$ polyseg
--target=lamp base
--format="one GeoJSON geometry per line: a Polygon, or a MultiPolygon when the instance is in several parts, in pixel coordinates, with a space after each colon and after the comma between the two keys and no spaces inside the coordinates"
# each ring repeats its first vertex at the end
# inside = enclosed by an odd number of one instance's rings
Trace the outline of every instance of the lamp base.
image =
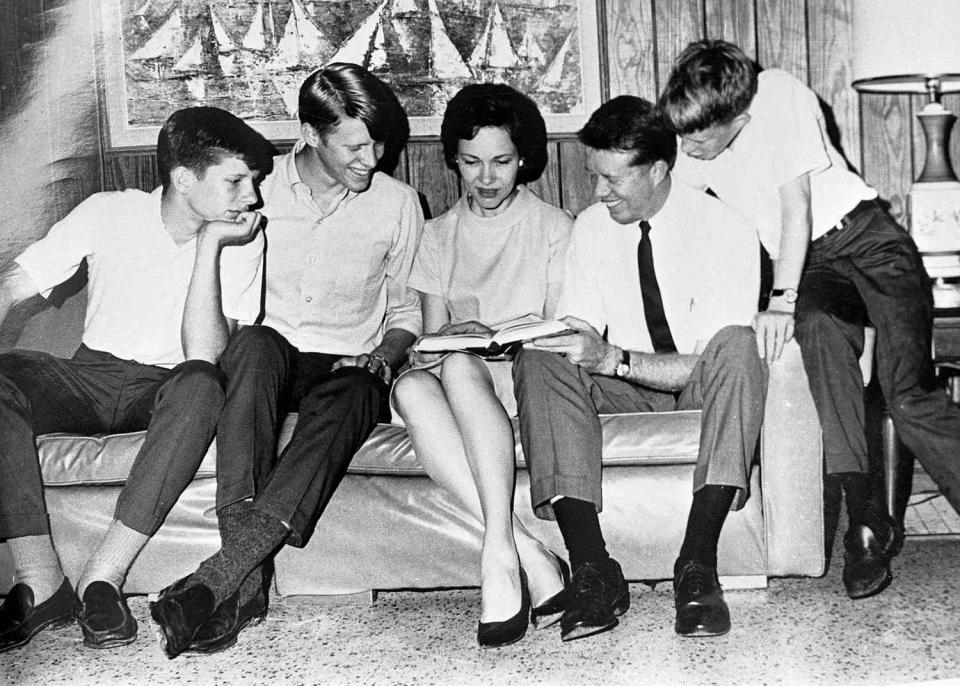
{"type": "Polygon", "coordinates": [[[917,184],[936,182],[957,182],[958,179],[950,164],[949,153],[949,140],[952,127],[957,118],[938,102],[930,102],[916,115],[924,132],[926,144],[926,152],[924,166],[917,180],[917,184]]]}
{"type": "Polygon", "coordinates": [[[910,233],[923,257],[925,266],[930,277],[951,277],[960,276],[960,182],[950,181],[948,182],[916,182],[911,188],[909,196],[910,233]]]}

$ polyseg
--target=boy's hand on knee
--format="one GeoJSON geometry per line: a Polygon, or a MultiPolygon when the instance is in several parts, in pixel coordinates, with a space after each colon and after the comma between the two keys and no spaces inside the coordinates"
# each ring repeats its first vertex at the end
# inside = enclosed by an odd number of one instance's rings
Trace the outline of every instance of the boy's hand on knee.
{"type": "Polygon", "coordinates": [[[793,338],[794,330],[794,313],[775,310],[768,310],[756,314],[752,323],[752,327],[755,331],[759,356],[769,364],[778,359],[782,352],[784,345],[793,338]]]}

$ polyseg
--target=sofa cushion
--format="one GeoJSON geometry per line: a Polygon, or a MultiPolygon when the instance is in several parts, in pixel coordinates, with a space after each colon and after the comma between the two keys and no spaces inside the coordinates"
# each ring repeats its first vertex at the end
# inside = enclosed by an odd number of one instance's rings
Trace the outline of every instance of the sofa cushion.
{"type": "MultiPolygon", "coordinates": [[[[602,415],[604,465],[609,467],[644,464],[675,464],[690,463],[696,460],[700,431],[700,411],[679,411],[678,412],[602,415]]],[[[38,446],[44,483],[49,486],[69,486],[83,484],[117,484],[125,481],[141,444],[145,431],[119,434],[87,436],[69,434],[50,434],[39,437],[38,446]]],[[[350,465],[349,472],[353,474],[411,476],[423,475],[423,470],[417,461],[405,428],[381,423],[361,448],[350,465]]],[[[215,477],[216,444],[210,447],[198,471],[197,478],[215,477]]],[[[297,415],[286,417],[279,439],[281,449],[290,440],[297,415]]],[[[518,467],[526,467],[518,440],[516,449],[518,467]]]]}
{"type": "MultiPolygon", "coordinates": [[[[43,481],[46,486],[69,486],[99,484],[124,484],[144,437],[145,431],[87,436],[63,433],[41,435],[37,442],[43,481]]],[[[198,472],[199,478],[215,476],[215,447],[211,447],[204,459],[198,472]]]]}
{"type": "MultiPolygon", "coordinates": [[[[676,412],[601,415],[600,419],[603,433],[603,465],[608,466],[690,463],[696,461],[700,431],[701,411],[680,411],[676,412]]],[[[414,475],[424,474],[417,460],[405,428],[393,425],[380,425],[350,463],[350,473],[371,474],[414,475]]],[[[514,419],[518,468],[526,467],[517,432],[517,423],[514,419]]]]}

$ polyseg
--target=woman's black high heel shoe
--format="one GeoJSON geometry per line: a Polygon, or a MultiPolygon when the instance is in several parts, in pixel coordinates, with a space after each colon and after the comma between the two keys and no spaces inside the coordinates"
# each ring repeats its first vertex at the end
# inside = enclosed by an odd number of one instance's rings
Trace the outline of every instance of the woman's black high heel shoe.
{"type": "Polygon", "coordinates": [[[560,620],[567,605],[567,597],[566,592],[570,577],[570,569],[565,560],[556,555],[559,566],[564,588],[540,604],[531,609],[531,621],[535,629],[541,629],[551,626],[560,620]]]}
{"type": "Polygon", "coordinates": [[[477,641],[480,647],[485,648],[501,647],[517,642],[525,636],[530,619],[531,604],[526,575],[521,567],[520,572],[521,596],[521,606],[519,612],[508,620],[493,622],[478,622],[477,635],[477,641]]]}

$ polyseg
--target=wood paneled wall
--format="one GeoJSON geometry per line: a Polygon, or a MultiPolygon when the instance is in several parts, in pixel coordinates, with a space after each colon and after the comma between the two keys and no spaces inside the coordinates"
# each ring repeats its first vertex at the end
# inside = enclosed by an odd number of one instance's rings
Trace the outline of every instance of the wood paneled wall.
{"type": "MultiPolygon", "coordinates": [[[[764,68],[778,67],[791,72],[807,83],[820,96],[836,142],[852,164],[890,202],[895,215],[904,219],[906,193],[922,162],[923,139],[913,116],[923,99],[909,96],[859,96],[850,86],[852,31],[851,0],[606,0],[602,24],[607,28],[605,61],[608,67],[609,95],[633,94],[655,100],[676,55],[689,42],[703,37],[720,38],[736,42],[764,68]]],[[[425,197],[432,214],[437,215],[451,205],[460,194],[456,177],[443,163],[441,146],[437,140],[413,140],[408,146],[395,175],[417,188],[425,197]]],[[[591,191],[583,167],[583,152],[572,136],[552,138],[549,165],[543,177],[532,187],[545,198],[577,213],[591,201],[591,191]]],[[[106,155],[105,181],[109,188],[155,184],[156,173],[150,153],[116,151],[106,155]]],[[[953,159],[960,162],[960,133],[955,129],[952,141],[953,159]]],[[[960,96],[950,96],[944,103],[954,112],[960,111],[960,96]]]]}

